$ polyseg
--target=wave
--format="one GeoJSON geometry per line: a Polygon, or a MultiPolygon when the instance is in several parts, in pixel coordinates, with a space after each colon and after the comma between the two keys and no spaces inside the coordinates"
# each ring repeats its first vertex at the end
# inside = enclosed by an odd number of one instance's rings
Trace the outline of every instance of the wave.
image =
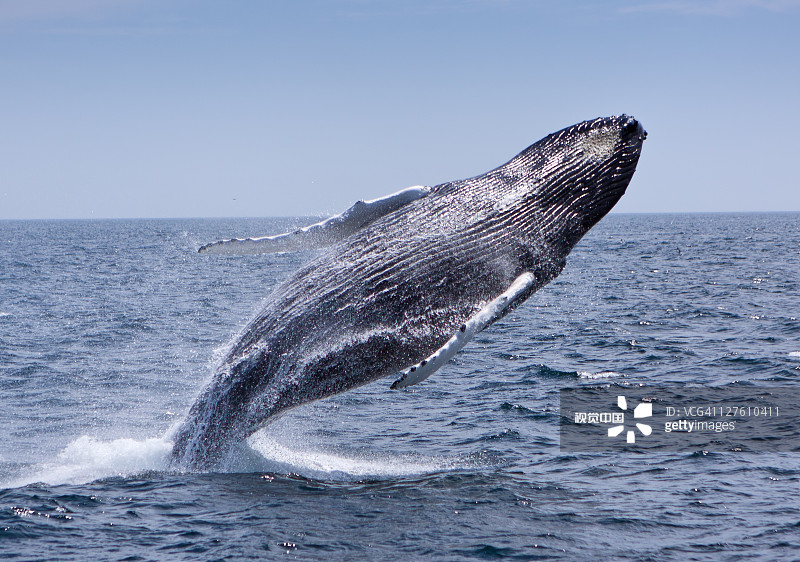
{"type": "Polygon", "coordinates": [[[603,371],[594,373],[586,371],[577,371],[578,378],[589,379],[600,379],[607,378],[620,377],[624,376],[619,373],[612,371],[603,371]]]}
{"type": "Polygon", "coordinates": [[[302,444],[298,447],[287,446],[264,432],[259,432],[248,440],[249,447],[241,450],[233,465],[229,466],[237,471],[251,472],[259,471],[283,474],[298,474],[305,477],[324,480],[358,480],[368,478],[376,479],[419,475],[467,468],[469,463],[460,458],[440,457],[430,457],[414,454],[399,454],[373,453],[362,451],[328,451],[319,449],[312,445],[302,444]]]}
{"type": "Polygon", "coordinates": [[[82,436],[69,444],[52,462],[46,462],[34,467],[28,474],[18,476],[10,481],[0,483],[0,487],[19,487],[35,483],[58,484],[81,484],[105,478],[118,476],[125,477],[149,471],[165,471],[168,464],[168,455],[172,448],[172,442],[159,438],[140,440],[125,438],[108,441],[101,441],[88,436],[82,436]]]}
{"type": "MultiPolygon", "coordinates": [[[[461,459],[442,457],[426,457],[419,455],[388,455],[384,453],[326,451],[309,444],[301,443],[296,448],[285,445],[266,433],[259,432],[234,451],[220,471],[232,473],[267,472],[277,474],[295,474],[312,479],[332,481],[349,481],[370,478],[376,479],[427,474],[468,468],[470,463],[461,459]]],[[[0,488],[16,488],[38,483],[53,485],[68,484],[82,484],[110,477],[130,477],[149,472],[170,472],[169,459],[173,444],[167,437],[139,440],[126,438],[104,441],[87,436],[83,436],[68,444],[53,460],[24,468],[22,473],[6,481],[0,480],[0,488]]]]}

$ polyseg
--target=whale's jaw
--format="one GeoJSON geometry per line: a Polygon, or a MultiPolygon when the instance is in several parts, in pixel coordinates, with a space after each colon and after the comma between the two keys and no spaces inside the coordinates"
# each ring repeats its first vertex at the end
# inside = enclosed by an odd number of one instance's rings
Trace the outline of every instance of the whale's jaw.
{"type": "Polygon", "coordinates": [[[502,183],[513,185],[511,206],[503,199],[501,205],[508,206],[509,225],[524,230],[529,238],[539,242],[544,234],[549,240],[549,244],[560,245],[567,254],[587,231],[608,213],[623,195],[636,169],[646,133],[639,122],[631,116],[623,115],[583,122],[549,135],[528,148],[507,163],[484,175],[499,178],[502,183]]]}

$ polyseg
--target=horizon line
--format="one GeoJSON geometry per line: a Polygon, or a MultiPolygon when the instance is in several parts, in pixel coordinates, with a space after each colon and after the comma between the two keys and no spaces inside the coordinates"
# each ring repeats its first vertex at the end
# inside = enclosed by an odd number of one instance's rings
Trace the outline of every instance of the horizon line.
{"type": "MultiPolygon", "coordinates": [[[[303,214],[299,215],[253,215],[231,216],[164,216],[142,217],[45,217],[19,218],[0,218],[0,222],[51,221],[83,221],[148,220],[230,220],[253,219],[278,219],[323,218],[333,216],[329,214],[303,214]]],[[[620,216],[625,215],[726,215],[769,214],[799,214],[800,210],[754,211],[749,210],[745,211],[619,211],[610,211],[607,216],[612,215],[620,216]]]]}

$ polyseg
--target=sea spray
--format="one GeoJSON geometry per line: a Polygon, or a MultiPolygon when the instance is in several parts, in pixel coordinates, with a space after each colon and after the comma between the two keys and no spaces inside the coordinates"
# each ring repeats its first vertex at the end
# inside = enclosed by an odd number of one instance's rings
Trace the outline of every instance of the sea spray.
{"type": "Polygon", "coordinates": [[[11,482],[1,483],[3,487],[16,487],[39,482],[50,484],[80,484],[104,478],[120,476],[125,477],[148,471],[160,471],[166,468],[168,455],[172,448],[172,443],[164,439],[154,438],[139,440],[124,438],[107,441],[98,440],[88,436],[82,436],[67,445],[52,461],[46,461],[35,467],[27,474],[20,475],[11,482]]]}

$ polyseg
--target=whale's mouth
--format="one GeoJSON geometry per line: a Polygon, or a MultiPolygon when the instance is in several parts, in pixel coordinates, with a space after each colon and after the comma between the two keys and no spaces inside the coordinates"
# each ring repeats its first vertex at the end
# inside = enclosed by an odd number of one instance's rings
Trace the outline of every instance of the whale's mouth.
{"type": "Polygon", "coordinates": [[[609,151],[607,159],[599,165],[595,185],[590,187],[581,186],[586,196],[576,198],[575,203],[578,213],[582,215],[580,237],[612,209],[625,192],[637,167],[643,144],[647,134],[640,122],[631,116],[622,115],[600,120],[599,127],[603,130],[610,130],[616,138],[613,150],[609,151]]]}
{"type": "Polygon", "coordinates": [[[551,243],[567,251],[616,204],[625,192],[636,169],[646,133],[640,122],[627,114],[582,122],[552,134],[531,146],[503,166],[489,173],[507,177],[514,198],[505,197],[494,207],[518,228],[530,233],[533,240],[537,238],[537,232],[544,232],[551,243]]]}
{"type": "Polygon", "coordinates": [[[648,137],[646,132],[639,121],[632,117],[622,116],[626,119],[621,126],[619,148],[614,158],[615,162],[615,167],[610,176],[607,187],[601,190],[599,202],[606,202],[610,199],[614,199],[614,204],[624,193],[636,169],[644,140],[648,137]]]}

